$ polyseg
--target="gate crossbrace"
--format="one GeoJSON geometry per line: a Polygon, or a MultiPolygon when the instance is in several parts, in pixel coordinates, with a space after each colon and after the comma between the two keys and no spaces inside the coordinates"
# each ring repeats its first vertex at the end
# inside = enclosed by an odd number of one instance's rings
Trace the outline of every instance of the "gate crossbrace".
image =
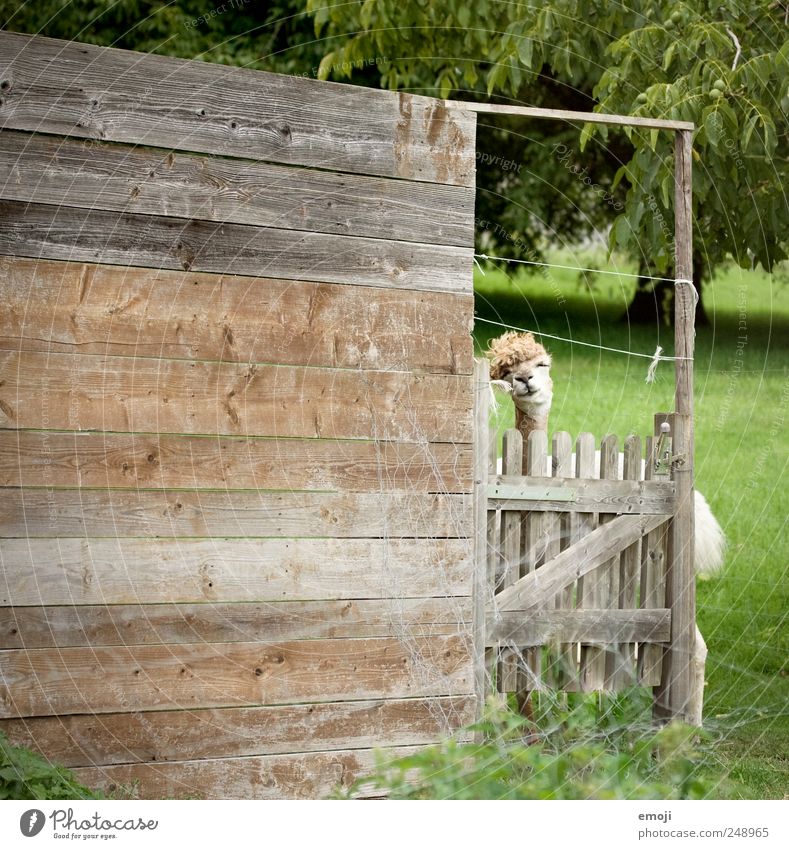
{"type": "Polygon", "coordinates": [[[543,566],[523,577],[496,596],[494,601],[488,608],[488,617],[495,619],[496,611],[523,611],[533,609],[554,601],[556,594],[579,578],[612,558],[663,523],[671,519],[670,515],[621,515],[599,527],[563,551],[543,566]]]}

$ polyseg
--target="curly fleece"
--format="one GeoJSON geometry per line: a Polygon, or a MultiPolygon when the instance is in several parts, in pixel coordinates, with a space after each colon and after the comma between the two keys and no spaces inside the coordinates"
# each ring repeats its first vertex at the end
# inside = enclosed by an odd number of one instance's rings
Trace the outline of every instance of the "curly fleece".
{"type": "Polygon", "coordinates": [[[491,359],[490,376],[492,380],[499,380],[503,378],[506,372],[518,364],[540,357],[547,358],[550,363],[550,356],[544,347],[536,341],[532,333],[523,333],[511,331],[503,334],[489,343],[488,353],[491,359]]]}

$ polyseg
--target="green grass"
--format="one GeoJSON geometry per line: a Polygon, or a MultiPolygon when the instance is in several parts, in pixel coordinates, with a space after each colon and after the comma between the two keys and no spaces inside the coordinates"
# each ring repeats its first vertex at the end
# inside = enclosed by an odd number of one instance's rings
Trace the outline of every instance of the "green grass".
{"type": "MultiPolygon", "coordinates": [[[[789,501],[785,487],[789,395],[789,284],[777,279],[731,267],[705,288],[705,303],[712,326],[698,328],[696,340],[696,482],[724,528],[730,544],[723,576],[698,585],[698,620],[709,649],[704,723],[717,741],[714,749],[721,773],[728,776],[725,793],[746,798],[781,798],[789,794],[789,693],[786,626],[788,545],[785,532],[789,501]]],[[[476,273],[477,316],[549,334],[651,354],[660,343],[668,355],[674,351],[672,327],[630,327],[620,319],[633,290],[633,279],[556,270],[512,276],[488,265],[485,274],[476,273]]],[[[673,363],[660,363],[654,385],[644,383],[648,361],[543,338],[553,356],[554,400],[549,429],[619,436],[651,434],[653,413],[673,409],[673,363]]],[[[502,329],[476,322],[476,341],[480,351],[502,329]]],[[[495,419],[499,429],[512,425],[511,405],[503,402],[495,419]]],[[[553,263],[592,265],[588,256],[552,256],[553,263]]]]}

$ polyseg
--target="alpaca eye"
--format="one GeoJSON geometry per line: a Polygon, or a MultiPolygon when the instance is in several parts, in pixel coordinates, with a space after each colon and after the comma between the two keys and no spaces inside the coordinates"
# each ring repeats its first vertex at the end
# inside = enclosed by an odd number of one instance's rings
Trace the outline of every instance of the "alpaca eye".
{"type": "Polygon", "coordinates": [[[550,367],[548,363],[540,363],[539,362],[538,367],[542,367],[546,368],[550,367]]]}

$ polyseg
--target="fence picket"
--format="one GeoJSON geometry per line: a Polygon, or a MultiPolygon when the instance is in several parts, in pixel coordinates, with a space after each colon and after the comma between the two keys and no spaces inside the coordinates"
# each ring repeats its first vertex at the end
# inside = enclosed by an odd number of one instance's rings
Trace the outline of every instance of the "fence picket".
{"type": "MultiPolygon", "coordinates": [[[[554,434],[552,441],[552,473],[555,478],[569,478],[572,474],[572,440],[569,433],[562,431],[554,434]]],[[[567,683],[574,680],[576,666],[573,643],[565,643],[559,645],[551,664],[553,681],[558,688],[564,689],[567,683]]],[[[571,528],[571,512],[566,511],[553,513],[551,557],[570,546],[571,528]]],[[[570,585],[556,595],[555,606],[557,610],[568,610],[573,608],[575,587],[570,585]]]]}
{"type": "MultiPolygon", "coordinates": [[[[496,585],[497,591],[513,584],[520,576],[521,513],[517,511],[507,511],[502,513],[502,545],[503,557],[501,563],[501,573],[496,585]]],[[[523,440],[520,431],[511,428],[504,433],[502,452],[502,472],[508,475],[520,475],[522,468],[523,440]]],[[[517,691],[517,672],[519,659],[517,651],[510,648],[501,648],[498,671],[499,691],[504,693],[517,691]]]]}
{"type": "MultiPolygon", "coordinates": [[[[535,511],[525,513],[522,525],[522,542],[521,577],[531,573],[545,561],[545,525],[542,513],[535,511]]],[[[526,648],[522,653],[522,660],[518,677],[518,701],[521,706],[528,700],[530,691],[543,688],[542,673],[541,648],[526,648]]],[[[524,463],[523,470],[525,475],[544,475],[547,464],[547,434],[542,431],[535,431],[529,434],[524,450],[524,463]]]]}
{"type": "MultiPolygon", "coordinates": [[[[636,591],[638,583],[641,539],[622,552],[619,565],[618,605],[619,609],[633,609],[636,605],[636,591]]],[[[634,663],[635,643],[613,645],[607,659],[606,677],[614,690],[619,690],[633,683],[635,679],[635,668],[634,663]]],[[[623,480],[640,480],[642,476],[641,451],[641,441],[638,436],[630,435],[624,442],[623,480]]]]}
{"type": "MultiPolygon", "coordinates": [[[[650,609],[664,606],[665,592],[665,578],[666,526],[665,524],[648,533],[642,543],[639,607],[650,609]]],[[[658,686],[661,678],[662,646],[655,644],[640,644],[638,650],[638,682],[646,686],[658,686]]],[[[659,446],[659,438],[650,436],[646,441],[645,480],[665,479],[666,475],[656,475],[656,468],[659,446]]],[[[670,454],[670,439],[668,447],[670,454]]],[[[664,451],[666,446],[664,439],[664,451]]]]}

